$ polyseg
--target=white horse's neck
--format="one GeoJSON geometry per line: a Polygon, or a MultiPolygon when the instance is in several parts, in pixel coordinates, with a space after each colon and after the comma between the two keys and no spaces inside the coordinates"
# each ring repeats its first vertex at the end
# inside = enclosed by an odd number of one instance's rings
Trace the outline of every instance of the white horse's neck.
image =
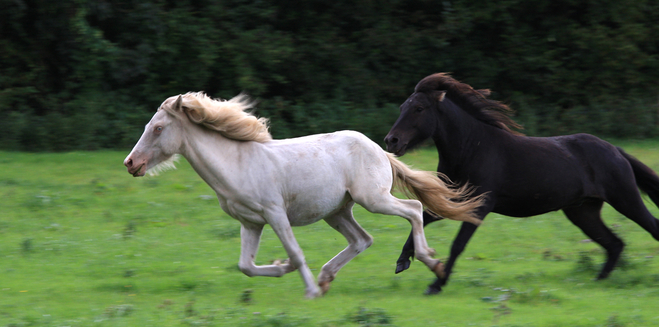
{"type": "Polygon", "coordinates": [[[241,178],[245,175],[244,166],[241,162],[241,153],[246,147],[250,148],[254,146],[253,142],[238,141],[229,139],[216,132],[194,125],[187,126],[186,137],[181,154],[186,158],[193,168],[208,185],[211,186],[218,195],[226,198],[234,194],[240,189],[243,182],[241,178]]]}

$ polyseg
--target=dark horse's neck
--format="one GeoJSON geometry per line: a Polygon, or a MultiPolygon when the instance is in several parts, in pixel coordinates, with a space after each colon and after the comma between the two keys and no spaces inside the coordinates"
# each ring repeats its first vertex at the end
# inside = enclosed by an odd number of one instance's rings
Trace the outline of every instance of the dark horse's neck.
{"type": "Polygon", "coordinates": [[[438,171],[448,175],[452,179],[459,182],[464,178],[469,178],[466,171],[466,167],[472,167],[480,161],[481,163],[488,153],[496,148],[495,141],[501,137],[495,134],[507,132],[477,120],[448,99],[445,99],[441,106],[443,106],[442,115],[437,121],[437,125],[432,137],[437,149],[439,157],[439,161],[438,171]]]}

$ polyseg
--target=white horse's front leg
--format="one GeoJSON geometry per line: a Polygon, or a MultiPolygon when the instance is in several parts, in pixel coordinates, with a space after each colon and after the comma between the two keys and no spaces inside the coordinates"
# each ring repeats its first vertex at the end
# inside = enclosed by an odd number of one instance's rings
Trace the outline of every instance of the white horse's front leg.
{"type": "Polygon", "coordinates": [[[273,231],[277,234],[289,257],[290,263],[299,270],[301,276],[306,287],[305,296],[308,298],[314,298],[322,295],[320,288],[316,285],[314,277],[310,269],[306,263],[304,255],[294,236],[290,223],[286,214],[283,210],[276,210],[267,214],[266,219],[273,229],[273,231]]]}
{"type": "Polygon", "coordinates": [[[241,226],[241,254],[239,262],[239,268],[246,276],[259,276],[280,277],[287,273],[294,271],[295,267],[288,262],[280,263],[276,263],[272,265],[268,265],[256,266],[254,262],[258,249],[263,227],[263,225],[257,225],[243,222],[241,226]]]}

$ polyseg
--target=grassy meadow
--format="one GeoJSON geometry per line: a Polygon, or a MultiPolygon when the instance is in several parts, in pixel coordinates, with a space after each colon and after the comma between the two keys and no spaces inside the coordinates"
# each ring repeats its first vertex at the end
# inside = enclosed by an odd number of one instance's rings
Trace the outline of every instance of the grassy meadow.
{"type": "MultiPolygon", "coordinates": [[[[182,158],[177,169],[154,177],[132,178],[121,164],[127,152],[103,151],[62,153],[26,153],[0,152],[0,326],[413,326],[659,326],[659,243],[634,223],[605,205],[603,219],[628,244],[620,265],[606,281],[593,281],[604,258],[599,246],[590,241],[558,211],[525,220],[490,214],[459,260],[449,285],[437,296],[422,295],[434,276],[421,264],[415,261],[407,272],[394,275],[395,263],[410,226],[403,218],[371,214],[359,207],[354,210],[358,221],[375,239],[375,244],[340,271],[329,293],[321,299],[305,300],[303,284],[297,272],[278,278],[244,276],[237,267],[240,248],[239,223],[222,212],[212,191],[182,158]]],[[[323,222],[293,229],[314,274],[346,245],[344,238],[323,222]]],[[[436,249],[439,257],[445,258],[460,223],[442,220],[425,229],[429,244],[436,249]]],[[[615,142],[659,172],[659,141],[619,141],[615,142]]],[[[266,227],[257,260],[261,264],[287,256],[271,229],[266,227]]],[[[417,169],[434,170],[437,162],[435,149],[422,149],[402,158],[417,169]]],[[[656,205],[646,202],[655,216],[659,216],[656,205]]]]}

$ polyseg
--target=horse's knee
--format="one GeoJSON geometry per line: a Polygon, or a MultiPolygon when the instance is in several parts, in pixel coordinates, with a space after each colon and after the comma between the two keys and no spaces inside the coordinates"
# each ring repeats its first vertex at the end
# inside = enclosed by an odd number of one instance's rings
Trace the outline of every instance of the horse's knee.
{"type": "Polygon", "coordinates": [[[238,264],[239,270],[249,277],[251,277],[255,276],[255,266],[253,263],[249,262],[239,262],[238,264]]]}
{"type": "Polygon", "coordinates": [[[618,254],[619,253],[621,253],[624,249],[626,245],[625,244],[621,239],[617,238],[615,246],[616,246],[618,254]]]}
{"type": "Polygon", "coordinates": [[[609,259],[609,260],[613,260],[617,261],[623,251],[625,247],[625,243],[620,239],[616,237],[613,242],[612,242],[606,247],[607,255],[609,259]]]}
{"type": "Polygon", "coordinates": [[[358,238],[353,242],[349,245],[350,248],[358,254],[363,252],[373,244],[373,237],[368,234],[363,234],[362,237],[358,238]]]}
{"type": "Polygon", "coordinates": [[[366,234],[364,238],[358,242],[359,248],[362,250],[359,252],[362,252],[368,248],[373,244],[373,237],[367,234],[366,234]]]}

